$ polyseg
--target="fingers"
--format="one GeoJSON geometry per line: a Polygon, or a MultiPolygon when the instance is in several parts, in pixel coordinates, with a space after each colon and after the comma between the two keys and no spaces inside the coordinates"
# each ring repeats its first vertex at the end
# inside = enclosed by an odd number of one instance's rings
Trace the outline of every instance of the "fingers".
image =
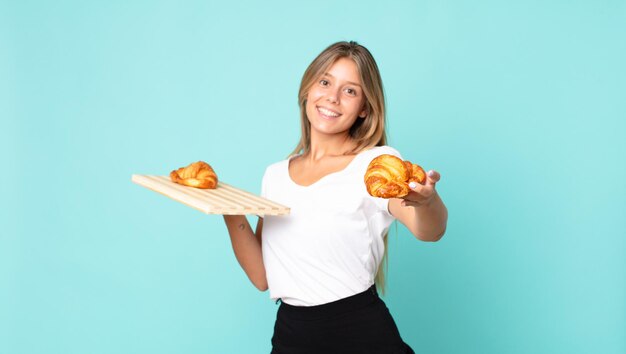
{"type": "Polygon", "coordinates": [[[418,184],[413,188],[412,188],[407,196],[402,198],[409,201],[415,201],[420,202],[425,199],[428,199],[434,192],[433,186],[429,185],[424,185],[418,184]]]}
{"type": "Polygon", "coordinates": [[[413,191],[419,193],[425,189],[425,187],[434,187],[441,177],[439,173],[435,170],[431,170],[427,173],[427,177],[424,185],[421,185],[415,182],[410,182],[409,184],[409,188],[413,191]]]}
{"type": "Polygon", "coordinates": [[[411,191],[408,195],[402,198],[404,200],[402,204],[404,206],[418,206],[427,203],[432,197],[435,193],[435,187],[436,183],[440,180],[441,176],[437,171],[431,170],[427,173],[427,178],[425,184],[423,185],[413,182],[409,183],[409,187],[411,191]]]}
{"type": "Polygon", "coordinates": [[[439,181],[441,177],[439,173],[438,172],[434,170],[430,170],[429,172],[428,170],[426,184],[429,185],[433,186],[439,181]]]}

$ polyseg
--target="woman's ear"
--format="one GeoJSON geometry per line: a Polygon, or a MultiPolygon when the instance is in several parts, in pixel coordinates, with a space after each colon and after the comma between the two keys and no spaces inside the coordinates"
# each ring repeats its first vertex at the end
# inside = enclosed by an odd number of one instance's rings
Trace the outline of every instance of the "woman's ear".
{"type": "Polygon", "coordinates": [[[368,108],[366,104],[363,108],[363,110],[359,113],[358,117],[361,118],[366,118],[368,114],[368,108]]]}

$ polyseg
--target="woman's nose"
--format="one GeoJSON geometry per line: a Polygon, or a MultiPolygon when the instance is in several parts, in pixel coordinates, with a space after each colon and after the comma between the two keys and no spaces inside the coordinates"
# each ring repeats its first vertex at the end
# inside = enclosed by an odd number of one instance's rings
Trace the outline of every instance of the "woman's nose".
{"type": "Polygon", "coordinates": [[[327,95],[327,101],[333,103],[338,103],[337,94],[334,92],[332,92],[327,95]]]}

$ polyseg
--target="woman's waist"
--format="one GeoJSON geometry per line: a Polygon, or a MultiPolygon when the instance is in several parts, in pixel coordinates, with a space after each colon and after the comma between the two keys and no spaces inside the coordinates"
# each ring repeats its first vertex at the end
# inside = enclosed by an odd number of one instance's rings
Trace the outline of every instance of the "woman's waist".
{"type": "Polygon", "coordinates": [[[312,320],[336,316],[363,308],[375,302],[380,301],[375,285],[372,285],[366,290],[356,294],[352,295],[333,301],[317,305],[309,306],[302,306],[290,304],[281,301],[280,310],[282,314],[295,319],[304,320],[312,320]]]}

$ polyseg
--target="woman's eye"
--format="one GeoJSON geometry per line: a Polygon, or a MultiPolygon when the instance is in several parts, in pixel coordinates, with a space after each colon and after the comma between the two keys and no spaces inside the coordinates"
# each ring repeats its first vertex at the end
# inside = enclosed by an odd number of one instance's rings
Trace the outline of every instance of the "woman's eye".
{"type": "Polygon", "coordinates": [[[320,84],[323,86],[327,86],[329,83],[327,80],[323,79],[321,81],[320,79],[320,84]]]}
{"type": "Polygon", "coordinates": [[[346,93],[348,93],[350,95],[356,95],[357,91],[356,93],[356,90],[349,88],[347,90],[346,88],[346,93]]]}

